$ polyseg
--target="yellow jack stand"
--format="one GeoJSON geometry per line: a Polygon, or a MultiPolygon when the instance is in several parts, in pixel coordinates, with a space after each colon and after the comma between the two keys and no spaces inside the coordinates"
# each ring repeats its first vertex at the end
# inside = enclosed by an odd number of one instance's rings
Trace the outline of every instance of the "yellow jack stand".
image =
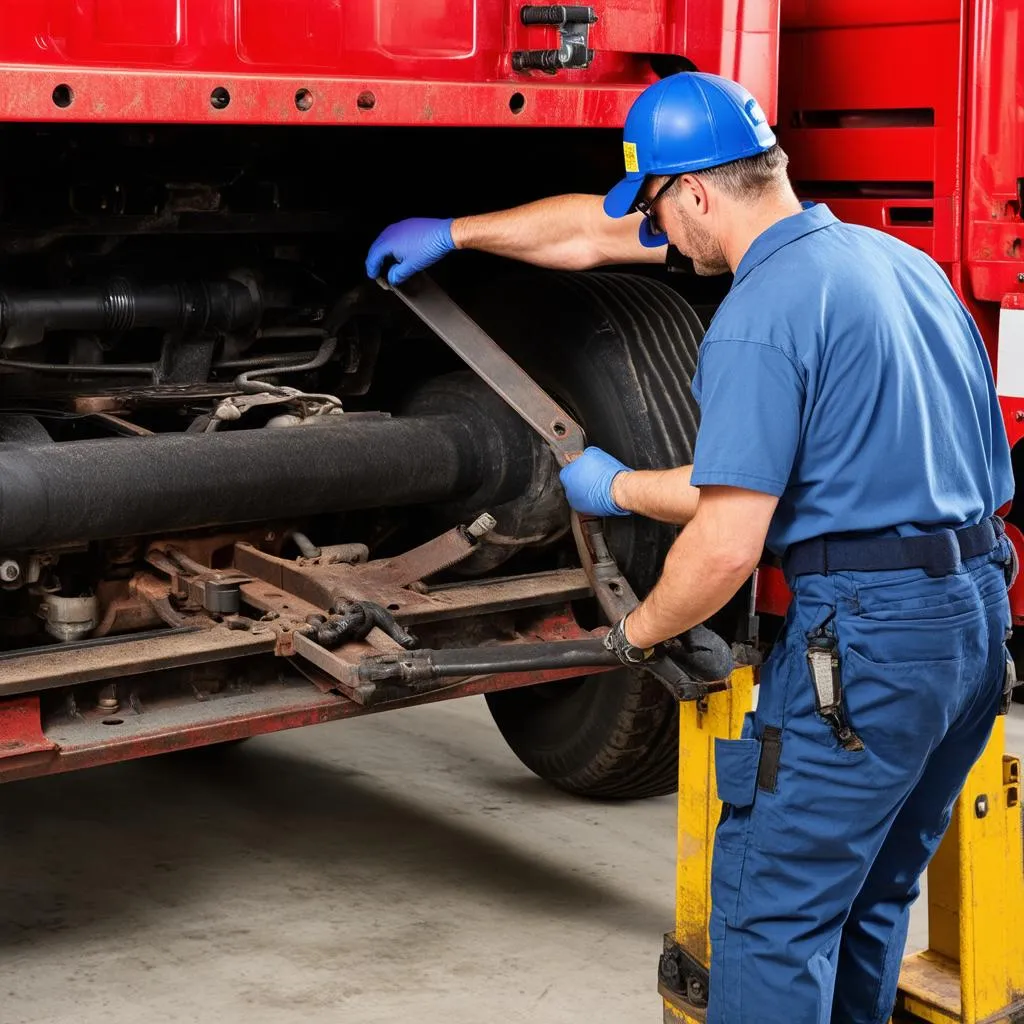
{"type": "Polygon", "coordinates": [[[935,1024],[1001,1024],[1024,1019],[1024,878],[1019,759],[1005,754],[1005,717],[999,717],[985,753],[972,770],[956,806],[952,823],[928,871],[928,949],[904,959],[894,1021],[926,1021],[935,1024]]]}
{"type": "MultiPolygon", "coordinates": [[[[1005,718],[999,718],[987,749],[971,773],[956,808],[952,824],[928,871],[929,949],[905,959],[894,1021],[900,1024],[1013,1024],[1024,1021],[1024,848],[1022,840],[1020,761],[1005,754],[1005,718]]],[[[664,1024],[703,1022],[708,991],[706,967],[710,959],[707,925],[710,913],[710,880],[713,839],[720,813],[714,775],[714,739],[739,737],[744,715],[753,705],[753,669],[743,667],[732,674],[730,689],[700,702],[680,705],[680,722],[676,926],[667,937],[659,971],[659,990],[664,1002],[664,1024]]]]}
{"type": "Polygon", "coordinates": [[[659,971],[659,991],[664,1001],[664,1024],[705,1020],[702,1009],[707,999],[706,965],[711,961],[708,928],[711,907],[710,886],[714,834],[722,811],[715,780],[714,738],[739,738],[745,714],[753,707],[754,669],[745,666],[732,673],[729,689],[709,696],[706,700],[680,704],[680,733],[676,910],[675,931],[667,936],[659,971]]]}

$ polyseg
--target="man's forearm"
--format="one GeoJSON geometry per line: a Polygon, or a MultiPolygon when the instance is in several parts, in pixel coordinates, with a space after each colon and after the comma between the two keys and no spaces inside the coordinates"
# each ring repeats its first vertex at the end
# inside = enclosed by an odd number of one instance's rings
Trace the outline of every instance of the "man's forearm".
{"type": "Polygon", "coordinates": [[[508,210],[456,219],[451,226],[452,241],[458,249],[473,249],[554,269],[579,270],[610,263],[665,261],[664,249],[643,249],[638,240],[635,217],[612,219],[603,213],[603,197],[595,195],[571,194],[547,198],[508,210]]]}
{"type": "Polygon", "coordinates": [[[636,471],[619,473],[612,482],[612,499],[623,509],[663,522],[685,526],[696,514],[701,490],[689,484],[693,466],[686,466],[670,470],[636,471]]]}
{"type": "Polygon", "coordinates": [[[714,536],[714,530],[689,527],[681,533],[667,556],[661,578],[647,597],[626,619],[626,636],[631,643],[646,648],[678,635],[707,620],[729,601],[754,569],[757,559],[744,558],[729,548],[728,539],[714,536]]]}

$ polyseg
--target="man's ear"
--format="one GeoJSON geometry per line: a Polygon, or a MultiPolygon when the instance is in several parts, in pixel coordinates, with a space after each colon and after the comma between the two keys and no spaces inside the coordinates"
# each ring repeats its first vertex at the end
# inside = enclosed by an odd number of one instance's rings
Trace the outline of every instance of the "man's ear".
{"type": "Polygon", "coordinates": [[[703,215],[709,213],[709,201],[710,197],[703,181],[695,175],[683,174],[679,180],[679,199],[680,205],[685,206],[690,215],[703,215]]]}

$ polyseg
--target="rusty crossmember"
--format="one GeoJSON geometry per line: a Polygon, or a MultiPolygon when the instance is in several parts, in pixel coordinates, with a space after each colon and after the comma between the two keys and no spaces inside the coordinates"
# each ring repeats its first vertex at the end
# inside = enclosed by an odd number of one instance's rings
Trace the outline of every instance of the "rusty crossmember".
{"type": "MultiPolygon", "coordinates": [[[[300,672],[293,676],[270,670],[265,659],[257,659],[245,676],[248,684],[228,699],[206,699],[186,691],[175,697],[149,697],[143,688],[141,709],[131,695],[148,677],[129,668],[118,682],[122,707],[113,713],[101,707],[79,707],[74,715],[42,713],[39,694],[0,700],[0,782],[73,770],[372,713],[390,707],[402,707],[539,684],[590,674],[604,669],[577,668],[548,671],[541,669],[449,680],[425,693],[410,693],[406,688],[394,687],[382,699],[363,704],[337,692],[336,680],[297,657],[287,663],[300,672]]],[[[566,607],[550,609],[525,629],[524,641],[573,641],[587,638],[566,607]]],[[[208,630],[189,634],[198,638],[208,630]]]]}
{"type": "Polygon", "coordinates": [[[363,656],[386,654],[401,648],[377,627],[363,640],[330,651],[306,638],[311,617],[323,620],[334,607],[369,600],[386,609],[404,626],[504,613],[534,607],[559,606],[592,594],[584,573],[577,568],[429,587],[421,581],[471,554],[477,541],[468,528],[458,527],[402,555],[356,565],[345,563],[305,565],[267,553],[244,541],[235,545],[232,569],[212,570],[171,549],[154,549],[146,556],[153,569],[168,574],[168,583],[146,572],[139,577],[135,600],[162,607],[161,616],[174,615],[176,627],[2,655],[0,698],[190,665],[198,665],[249,655],[272,653],[282,657],[302,656],[331,674],[337,689],[358,701],[370,699],[372,687],[357,683],[355,669],[363,656]],[[171,592],[195,606],[187,615],[173,609],[168,598],[171,592]],[[215,607],[202,611],[203,600],[211,595],[210,583],[215,607]],[[224,606],[224,595],[232,592],[239,602],[224,606]],[[255,610],[255,619],[231,609],[255,610]]]}

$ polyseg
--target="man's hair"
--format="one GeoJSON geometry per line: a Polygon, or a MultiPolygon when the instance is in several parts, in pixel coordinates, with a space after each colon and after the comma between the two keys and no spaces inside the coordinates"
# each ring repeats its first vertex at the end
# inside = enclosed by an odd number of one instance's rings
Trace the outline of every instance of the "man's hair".
{"type": "Polygon", "coordinates": [[[789,158],[778,143],[765,152],[692,173],[734,198],[755,198],[786,183],[786,170],[789,158]]]}

